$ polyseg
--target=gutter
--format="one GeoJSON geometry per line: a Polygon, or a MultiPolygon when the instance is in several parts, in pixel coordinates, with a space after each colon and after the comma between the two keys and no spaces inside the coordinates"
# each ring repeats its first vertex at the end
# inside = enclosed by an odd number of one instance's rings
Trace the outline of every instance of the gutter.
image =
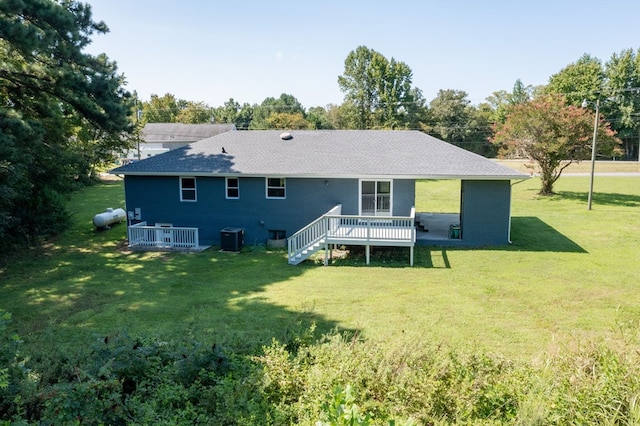
{"type": "Polygon", "coordinates": [[[109,174],[128,176],[173,176],[178,177],[182,176],[203,177],[237,177],[256,178],[275,177],[321,179],[385,179],[428,180],[512,180],[523,181],[532,177],[526,174],[504,175],[401,175],[385,175],[363,174],[304,174],[270,173],[225,173],[199,172],[190,171],[174,172],[118,172],[108,171],[109,174]]]}

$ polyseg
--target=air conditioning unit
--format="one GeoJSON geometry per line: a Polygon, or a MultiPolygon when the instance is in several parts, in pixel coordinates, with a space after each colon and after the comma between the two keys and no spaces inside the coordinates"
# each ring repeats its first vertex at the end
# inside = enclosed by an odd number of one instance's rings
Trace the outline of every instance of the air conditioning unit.
{"type": "Polygon", "coordinates": [[[238,252],[242,247],[244,240],[244,228],[227,227],[221,230],[221,251],[229,251],[238,252]]]}

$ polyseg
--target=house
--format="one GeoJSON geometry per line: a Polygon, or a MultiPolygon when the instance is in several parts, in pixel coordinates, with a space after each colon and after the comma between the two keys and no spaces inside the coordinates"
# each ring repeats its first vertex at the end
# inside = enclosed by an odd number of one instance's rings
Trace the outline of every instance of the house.
{"type": "Polygon", "coordinates": [[[147,123],[142,130],[140,137],[143,142],[123,155],[122,160],[124,164],[137,160],[145,159],[189,144],[195,142],[229,131],[236,131],[235,124],[215,124],[211,123],[199,124],[171,123],[147,123]]]}
{"type": "Polygon", "coordinates": [[[244,244],[257,245],[287,239],[290,263],[297,263],[315,251],[333,244],[362,245],[367,247],[367,260],[370,246],[406,246],[411,248],[411,260],[415,242],[427,244],[477,246],[509,244],[510,240],[511,181],[525,179],[529,176],[418,131],[364,130],[242,131],[228,132],[134,163],[114,169],[110,173],[124,176],[126,206],[133,230],[146,229],[128,239],[132,247],[141,244],[177,247],[194,245],[193,238],[177,235],[178,229],[187,228],[195,231],[199,246],[225,244],[230,233],[242,233],[244,244]],[[445,216],[414,211],[417,179],[454,179],[460,181],[460,211],[445,216]],[[418,232],[425,227],[430,232],[418,232]]]}

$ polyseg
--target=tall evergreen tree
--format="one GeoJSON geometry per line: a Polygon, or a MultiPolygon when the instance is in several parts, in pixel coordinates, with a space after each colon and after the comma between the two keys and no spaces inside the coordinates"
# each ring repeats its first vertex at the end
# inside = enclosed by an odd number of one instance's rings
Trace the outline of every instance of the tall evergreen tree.
{"type": "Polygon", "coordinates": [[[103,55],[93,56],[83,52],[94,34],[109,31],[104,23],[92,21],[90,6],[76,1],[64,0],[12,0],[0,2],[0,239],[6,249],[13,243],[26,243],[36,237],[58,231],[65,225],[64,205],[61,196],[76,186],[81,178],[109,153],[126,147],[128,142],[120,136],[130,128],[128,94],[123,88],[124,78],[117,73],[116,64],[103,55]]]}

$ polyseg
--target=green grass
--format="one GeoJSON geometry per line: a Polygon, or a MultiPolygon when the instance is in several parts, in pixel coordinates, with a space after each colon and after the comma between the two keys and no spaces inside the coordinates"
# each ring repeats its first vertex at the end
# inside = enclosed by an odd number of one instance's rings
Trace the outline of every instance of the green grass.
{"type": "MultiPolygon", "coordinates": [[[[636,161],[615,161],[597,160],[594,166],[594,171],[597,173],[636,173],[640,172],[640,162],[636,161]]],[[[507,166],[525,173],[531,173],[532,169],[530,168],[533,163],[529,160],[495,160],[503,165],[507,166]]],[[[583,161],[571,163],[563,172],[568,174],[573,173],[590,173],[591,169],[591,162],[587,160],[583,161]]]]}
{"type": "MultiPolygon", "coordinates": [[[[174,339],[189,338],[225,344],[241,351],[252,351],[275,338],[282,340],[315,321],[321,333],[333,329],[348,330],[392,348],[417,343],[428,346],[463,347],[498,353],[515,359],[532,360],[587,340],[604,340],[620,346],[629,333],[635,333],[640,319],[640,294],[637,290],[640,240],[640,177],[596,177],[593,211],[586,210],[588,177],[561,177],[556,186],[557,196],[538,197],[538,179],[513,184],[513,244],[507,247],[478,249],[417,248],[415,267],[408,267],[408,253],[374,250],[371,266],[365,266],[362,257],[352,256],[326,268],[308,261],[298,266],[288,266],[285,252],[247,248],[240,254],[224,253],[211,249],[199,254],[159,253],[131,253],[125,249],[125,225],[117,225],[106,231],[95,231],[90,219],[107,207],[123,207],[122,182],[106,182],[75,195],[68,205],[74,220],[74,227],[54,241],[15,260],[0,270],[0,308],[13,313],[13,324],[27,346],[60,343],[82,345],[98,336],[113,334],[119,330],[174,339]]],[[[457,211],[459,181],[434,182],[417,183],[417,210],[457,211]]]]}

